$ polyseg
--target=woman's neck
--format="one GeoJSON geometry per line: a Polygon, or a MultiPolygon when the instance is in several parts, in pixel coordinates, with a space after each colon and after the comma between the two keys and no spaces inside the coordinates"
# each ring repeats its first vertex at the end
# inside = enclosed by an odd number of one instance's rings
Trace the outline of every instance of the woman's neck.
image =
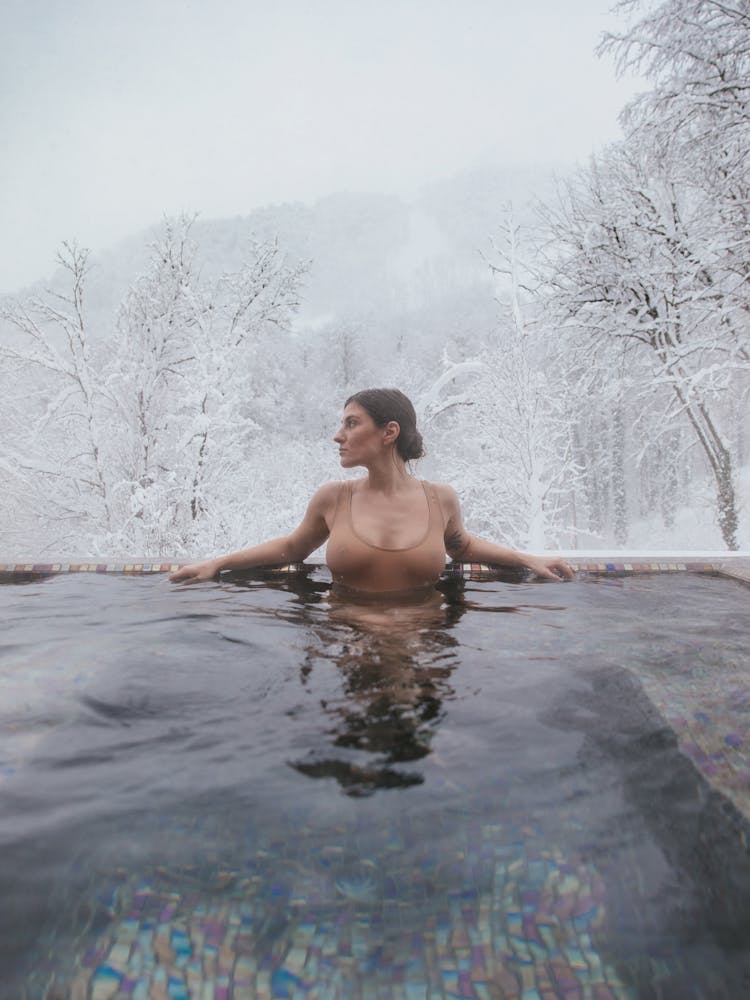
{"type": "Polygon", "coordinates": [[[378,492],[386,494],[394,494],[408,487],[413,483],[413,479],[406,470],[405,464],[401,458],[394,455],[388,454],[383,460],[367,467],[367,475],[366,488],[378,492]]]}

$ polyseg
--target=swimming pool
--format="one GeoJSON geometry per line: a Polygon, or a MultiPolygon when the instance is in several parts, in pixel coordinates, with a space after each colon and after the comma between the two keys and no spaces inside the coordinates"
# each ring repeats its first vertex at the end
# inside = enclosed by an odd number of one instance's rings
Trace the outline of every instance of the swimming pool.
{"type": "Polygon", "coordinates": [[[750,983],[747,828],[747,588],[734,581],[684,575],[581,580],[571,585],[454,581],[429,600],[399,607],[355,606],[332,599],[324,573],[280,581],[230,581],[187,589],[172,588],[164,578],[70,575],[0,588],[4,628],[0,681],[0,874],[4,907],[0,922],[0,978],[7,997],[222,997],[552,998],[744,996],[750,983]]]}

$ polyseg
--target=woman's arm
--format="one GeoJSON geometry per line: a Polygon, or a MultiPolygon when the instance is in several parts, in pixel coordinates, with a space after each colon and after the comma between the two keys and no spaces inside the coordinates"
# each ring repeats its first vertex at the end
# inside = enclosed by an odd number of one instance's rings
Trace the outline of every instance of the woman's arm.
{"type": "Polygon", "coordinates": [[[451,558],[458,561],[475,562],[530,569],[533,573],[543,579],[559,580],[573,578],[573,572],[570,566],[560,557],[540,557],[501,546],[468,533],[463,524],[460,505],[455,489],[445,484],[437,484],[441,504],[445,518],[445,550],[451,558]]]}
{"type": "Polygon", "coordinates": [[[249,548],[226,555],[184,566],[170,576],[171,582],[196,583],[213,579],[223,570],[236,570],[265,565],[300,562],[327,540],[329,533],[329,525],[335,506],[340,483],[329,483],[320,488],[311,499],[301,523],[290,535],[274,539],[249,548]]]}

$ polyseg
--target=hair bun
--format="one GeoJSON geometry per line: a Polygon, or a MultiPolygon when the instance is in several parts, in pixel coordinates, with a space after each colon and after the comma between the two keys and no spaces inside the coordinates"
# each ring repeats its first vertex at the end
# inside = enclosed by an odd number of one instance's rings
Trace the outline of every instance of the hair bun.
{"type": "Polygon", "coordinates": [[[403,434],[399,436],[404,438],[400,451],[404,460],[415,460],[423,457],[424,453],[423,439],[421,433],[415,429],[405,436],[403,434]]]}

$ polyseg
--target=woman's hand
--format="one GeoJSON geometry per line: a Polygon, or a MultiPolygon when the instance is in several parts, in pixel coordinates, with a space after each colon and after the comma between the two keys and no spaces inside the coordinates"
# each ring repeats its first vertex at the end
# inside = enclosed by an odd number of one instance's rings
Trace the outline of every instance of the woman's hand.
{"type": "Polygon", "coordinates": [[[528,556],[524,558],[524,563],[538,578],[556,581],[573,579],[574,572],[571,566],[563,559],[559,557],[544,557],[528,556]]]}
{"type": "Polygon", "coordinates": [[[220,560],[216,559],[210,559],[201,562],[184,566],[179,569],[170,575],[169,580],[174,583],[180,583],[191,584],[208,581],[217,577],[221,568],[220,560]]]}

